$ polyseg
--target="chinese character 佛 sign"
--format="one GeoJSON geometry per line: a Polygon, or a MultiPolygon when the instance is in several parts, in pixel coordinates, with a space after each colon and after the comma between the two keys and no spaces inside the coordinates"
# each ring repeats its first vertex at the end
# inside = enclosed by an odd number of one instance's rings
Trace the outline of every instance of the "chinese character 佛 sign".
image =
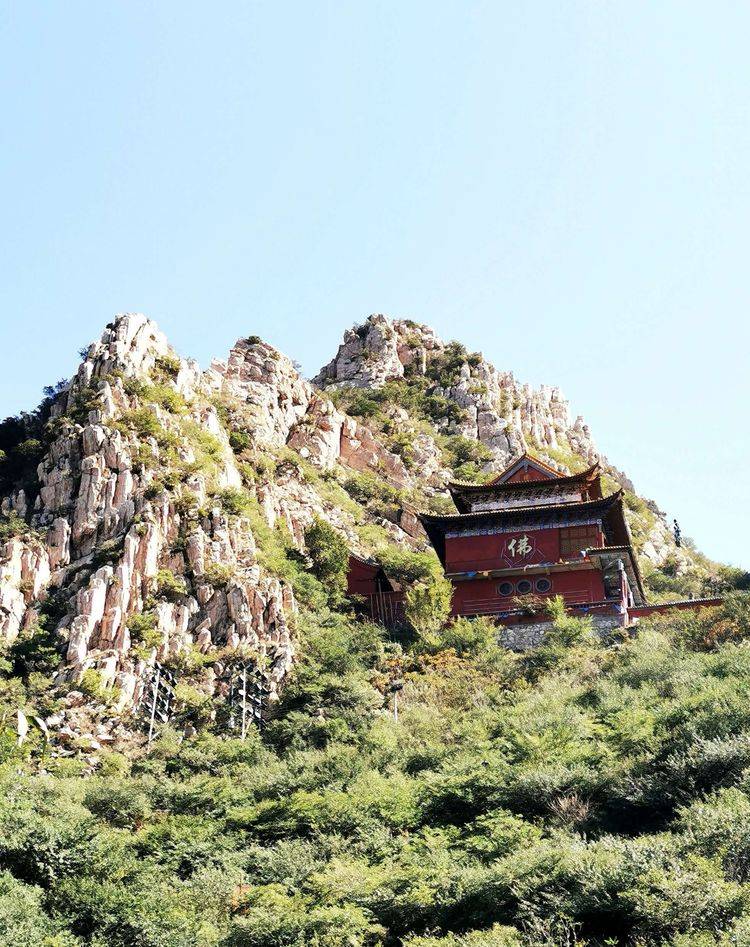
{"type": "Polygon", "coordinates": [[[534,541],[525,533],[520,536],[513,536],[505,540],[503,553],[505,558],[517,561],[525,559],[531,556],[534,551],[534,541]]]}

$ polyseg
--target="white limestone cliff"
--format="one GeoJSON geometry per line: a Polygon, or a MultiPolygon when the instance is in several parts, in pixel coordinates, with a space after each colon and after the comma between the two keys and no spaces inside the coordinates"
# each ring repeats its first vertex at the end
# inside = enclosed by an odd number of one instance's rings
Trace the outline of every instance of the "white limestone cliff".
{"type": "MultiPolygon", "coordinates": [[[[32,630],[43,616],[60,647],[57,681],[74,685],[95,670],[104,689],[116,694],[115,709],[88,721],[96,743],[106,742],[123,727],[120,715],[137,702],[152,664],[197,654],[208,656],[203,686],[208,694],[219,688],[221,664],[232,650],[250,651],[268,663],[274,697],[293,662],[295,601],[292,589],[262,567],[251,521],[222,498],[240,490],[252,497],[267,525],[284,524],[298,549],[304,552],[304,530],[318,516],[335,525],[355,553],[370,554],[360,527],[376,525],[389,541],[418,550],[425,544],[410,496],[420,502],[444,496],[448,470],[440,435],[456,433],[482,444],[492,453],[486,469],[498,469],[523,449],[540,450],[553,460],[577,455],[587,461],[596,455],[590,431],[581,418],[571,419],[568,404],[556,388],[532,389],[478,357],[449,348],[427,327],[378,315],[346,334],[336,356],[311,385],[287,357],[255,337],[237,341],[225,360],[216,360],[204,373],[194,361],[178,358],[154,323],[140,314],[119,315],[89,348],[72,381],[55,396],[33,493],[19,488],[0,499],[0,511],[25,525],[0,546],[0,640],[8,642],[32,630]],[[450,418],[419,426],[398,403],[384,406],[392,429],[412,431],[408,463],[379,429],[337,408],[325,389],[345,385],[374,390],[405,376],[429,379],[430,391],[461,409],[450,418]],[[392,517],[347,500],[340,487],[348,477],[365,474],[400,498],[392,517]],[[146,614],[154,627],[148,641],[133,638],[133,617],[146,614]],[[434,371],[450,355],[454,363],[450,373],[434,371]],[[244,438],[249,449],[230,443],[230,436],[244,438]],[[248,455],[258,468],[248,473],[248,455]]],[[[656,515],[642,544],[643,555],[655,564],[677,558],[679,568],[689,568],[688,557],[678,557],[665,522],[656,515]]],[[[71,729],[78,710],[74,699],[55,726],[71,729]]]]}
{"type": "MultiPolygon", "coordinates": [[[[444,386],[435,381],[430,392],[448,399],[461,409],[463,419],[438,426],[479,441],[495,454],[494,468],[498,469],[524,450],[570,450],[587,460],[593,459],[597,452],[589,429],[581,417],[572,418],[568,403],[557,388],[545,386],[535,389],[516,380],[511,372],[499,371],[479,354],[467,354],[450,384],[444,386]]],[[[430,366],[440,362],[450,351],[450,346],[437,337],[432,328],[406,320],[392,320],[380,313],[369,317],[362,325],[346,331],[335,358],[321,370],[313,381],[321,388],[344,385],[377,389],[390,380],[428,375],[430,366]]]]}
{"type": "MultiPolygon", "coordinates": [[[[294,653],[288,624],[296,606],[291,591],[259,567],[251,529],[240,517],[231,518],[207,492],[237,487],[242,483],[226,434],[207,396],[209,392],[197,364],[177,358],[153,322],[138,314],[118,317],[88,350],[79,370],[53,408],[50,443],[38,469],[39,491],[29,518],[29,529],[0,548],[0,633],[7,642],[36,622],[41,606],[54,595],[60,607],[54,631],[65,644],[58,679],[76,682],[91,668],[98,672],[104,687],[117,686],[122,709],[139,699],[147,666],[188,649],[243,646],[267,657],[274,687],[288,671],[294,653]],[[159,641],[149,648],[134,648],[127,620],[146,611],[152,615],[159,641]],[[161,365],[158,394],[168,406],[174,396],[179,412],[153,402],[144,379],[161,365]],[[209,436],[214,453],[210,472],[198,463],[201,447],[189,435],[209,436]],[[161,574],[177,577],[178,591],[165,596],[158,587],[161,574]],[[177,462],[182,478],[168,491],[162,478],[177,462]],[[222,567],[219,581],[210,570],[217,563],[222,567]]],[[[18,494],[4,499],[5,510],[24,508],[25,498],[18,494]]]]}
{"type": "MultiPolygon", "coordinates": [[[[252,528],[246,519],[222,508],[222,491],[243,489],[243,478],[216,405],[232,411],[234,421],[262,455],[289,448],[292,456],[255,479],[252,489],[268,525],[283,522],[301,550],[305,528],[318,515],[333,523],[347,538],[353,550],[363,552],[352,514],[322,498],[294,456],[323,472],[342,464],[346,469],[376,473],[398,487],[410,486],[411,478],[399,457],[386,449],[364,425],[338,411],[328,399],[300,377],[288,359],[263,342],[238,341],[225,361],[216,361],[207,372],[176,355],[154,323],[138,313],[119,316],[87,350],[79,370],[52,406],[47,446],[37,470],[38,490],[34,498],[19,490],[1,499],[2,511],[25,516],[28,526],[0,547],[0,640],[7,642],[32,629],[44,609],[62,650],[57,680],[77,683],[89,669],[96,671],[104,688],[115,688],[121,711],[139,701],[149,666],[194,650],[204,653],[239,648],[257,653],[268,662],[274,694],[290,668],[294,652],[291,627],[296,607],[292,590],[260,567],[252,528]],[[147,647],[132,640],[129,619],[146,613],[152,618],[158,640],[147,647]],[[175,587],[159,589],[164,576],[174,577],[175,587]]],[[[394,540],[409,544],[414,539],[388,522],[394,540]]]]}

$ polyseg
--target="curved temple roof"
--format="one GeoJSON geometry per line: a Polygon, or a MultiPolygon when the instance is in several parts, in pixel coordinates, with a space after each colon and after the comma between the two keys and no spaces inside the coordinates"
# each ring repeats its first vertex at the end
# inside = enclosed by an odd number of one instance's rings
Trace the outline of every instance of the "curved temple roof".
{"type": "Polygon", "coordinates": [[[599,463],[595,463],[585,470],[575,474],[553,476],[541,480],[507,481],[499,482],[497,478],[484,483],[468,483],[460,481],[450,481],[447,486],[455,505],[460,512],[467,513],[471,511],[472,501],[483,496],[500,498],[512,495],[522,495],[537,492],[549,492],[552,498],[557,490],[579,486],[594,499],[601,498],[600,472],[599,463]]]}
{"type": "Polygon", "coordinates": [[[546,480],[508,481],[499,481],[501,475],[483,483],[477,483],[462,481],[449,481],[447,485],[451,493],[454,489],[469,493],[486,491],[490,489],[494,491],[538,488],[546,486],[552,486],[588,482],[594,479],[600,473],[600,465],[597,461],[585,470],[577,473],[566,475],[559,474],[546,480]]]}

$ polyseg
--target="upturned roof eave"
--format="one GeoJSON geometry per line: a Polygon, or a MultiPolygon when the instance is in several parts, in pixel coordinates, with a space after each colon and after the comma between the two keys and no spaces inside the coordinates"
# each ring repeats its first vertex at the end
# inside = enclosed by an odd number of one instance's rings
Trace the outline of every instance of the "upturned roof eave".
{"type": "Polygon", "coordinates": [[[484,483],[474,483],[457,480],[447,482],[447,489],[452,493],[503,492],[507,492],[517,489],[526,490],[537,489],[580,482],[593,479],[600,468],[600,463],[597,461],[588,468],[576,474],[560,476],[547,480],[515,481],[505,481],[501,483],[493,479],[484,483]]]}
{"type": "Polygon", "coordinates": [[[437,514],[419,510],[416,514],[423,524],[456,523],[476,521],[482,519],[495,519],[499,520],[508,519],[524,513],[534,514],[558,510],[578,510],[582,511],[591,510],[601,507],[605,511],[611,508],[617,500],[622,498],[623,490],[621,489],[606,497],[583,501],[573,501],[549,504],[512,507],[505,509],[470,512],[465,513],[437,514]]]}

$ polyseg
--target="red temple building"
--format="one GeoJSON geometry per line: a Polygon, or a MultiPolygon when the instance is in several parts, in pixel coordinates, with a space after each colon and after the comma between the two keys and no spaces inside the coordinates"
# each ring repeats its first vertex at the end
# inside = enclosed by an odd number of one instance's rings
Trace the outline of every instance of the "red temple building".
{"type": "Polygon", "coordinates": [[[388,576],[380,564],[375,560],[358,556],[350,552],[348,562],[347,585],[347,593],[367,603],[370,617],[390,628],[404,621],[404,595],[400,584],[394,579],[388,576]]]}
{"type": "Polygon", "coordinates": [[[602,491],[600,466],[596,463],[580,473],[565,475],[525,453],[495,478],[483,484],[453,482],[447,485],[458,512],[447,515],[421,513],[420,519],[448,577],[454,585],[453,615],[491,615],[506,627],[544,621],[547,615],[537,600],[560,595],[572,614],[590,614],[599,627],[626,625],[634,618],[667,608],[714,604],[719,600],[677,603],[667,606],[649,606],[625,517],[621,490],[605,497],[602,491]]]}
{"type": "MultiPolygon", "coordinates": [[[[622,490],[604,497],[598,461],[580,473],[566,475],[525,453],[500,474],[483,484],[452,482],[447,485],[457,511],[447,515],[420,513],[420,520],[454,590],[451,609],[454,616],[490,616],[505,628],[504,639],[512,646],[527,647],[539,641],[549,619],[542,599],[561,596],[570,614],[590,615],[601,629],[630,625],[636,618],[672,609],[694,608],[719,604],[718,598],[649,605],[625,517],[622,490]]],[[[385,574],[379,563],[352,555],[349,562],[348,591],[368,601],[371,618],[390,626],[403,620],[403,590],[385,574]]]]}

